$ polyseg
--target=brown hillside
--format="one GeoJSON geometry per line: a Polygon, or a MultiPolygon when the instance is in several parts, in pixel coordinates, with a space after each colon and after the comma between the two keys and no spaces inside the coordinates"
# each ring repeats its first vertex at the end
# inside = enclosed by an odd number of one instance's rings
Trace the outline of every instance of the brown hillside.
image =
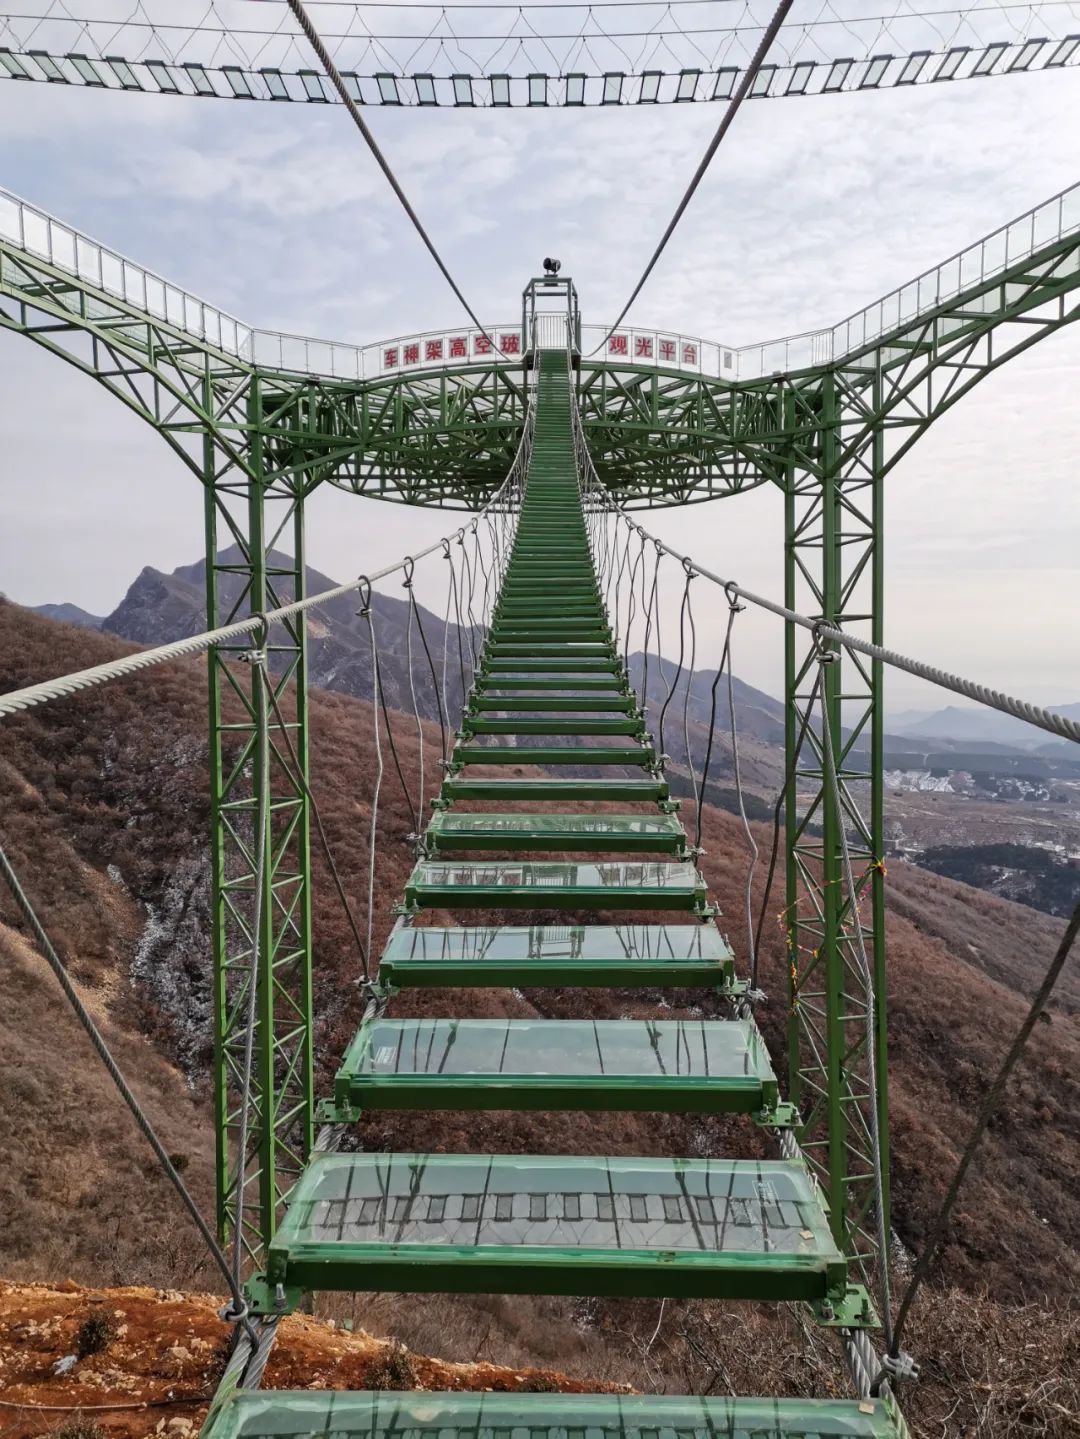
{"type": "MultiPolygon", "coordinates": [[[[211,1172],[205,1082],[208,1041],[205,707],[201,661],[168,667],[19,716],[0,725],[0,803],[5,841],[59,947],[114,1037],[122,1060],[201,1194],[207,1195],[211,1172]]],[[[140,1281],[173,1286],[212,1282],[87,1047],[67,1019],[53,981],[22,940],[5,900],[0,944],[15,1000],[0,1013],[0,1092],[8,1122],[3,1187],[0,1240],[3,1268],[14,1277],[71,1276],[86,1282],[140,1281]]],[[[1005,1047],[1058,936],[1052,920],[958,885],[897,866],[890,867],[891,1042],[895,1222],[903,1243],[920,1246],[990,1071],[1005,1047]]],[[[1080,1142],[1075,1064],[1080,1019],[1059,1008],[1038,1031],[972,1178],[950,1239],[941,1279],[1008,1298],[1068,1297],[1080,1277],[1080,1142]]],[[[374,1115],[361,1136],[367,1145],[598,1151],[752,1153],[753,1134],[722,1120],[637,1116],[464,1116],[374,1115]]],[[[655,1306],[585,1308],[560,1301],[459,1306],[452,1325],[436,1300],[395,1306],[391,1296],[365,1307],[416,1346],[446,1353],[452,1334],[476,1335],[478,1312],[495,1348],[514,1357],[565,1347],[584,1322],[606,1325],[603,1351],[624,1381],[627,1364],[655,1323],[655,1306]]],[[[314,785],[342,872],[362,909],[373,757],[369,705],[318,691],[313,697],[314,785]]],[[[103,660],[132,648],[109,637],[59,625],[0,603],[0,690],[103,660]]],[[[325,871],[317,858],[315,959],[320,1061],[325,1082],[355,1023],[357,963],[325,871]]],[[[400,995],[393,1013],[653,1013],[659,993],[495,993],[400,995]]],[[[708,808],[705,867],[740,955],[744,847],[737,820],[708,808]]],[[[408,809],[388,762],[381,808],[378,937],[410,866],[408,809]]],[[[768,925],[764,980],[772,999],[761,1015],[777,1054],[784,1021],[784,962],[778,926],[768,925]]],[[[415,784],[418,754],[410,719],[397,730],[403,766],[415,784]]],[[[686,993],[671,1000],[704,1008],[712,997],[686,993]]],[[[435,743],[428,743],[428,790],[437,778],[435,743]]],[[[603,1377],[595,1348],[585,1343],[593,1377],[603,1377]]]]}

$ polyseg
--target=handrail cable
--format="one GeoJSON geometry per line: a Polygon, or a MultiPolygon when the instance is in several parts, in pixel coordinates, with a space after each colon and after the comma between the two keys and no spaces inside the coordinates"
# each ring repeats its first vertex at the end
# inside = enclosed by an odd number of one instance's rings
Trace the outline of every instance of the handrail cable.
{"type": "Polygon", "coordinates": [[[346,916],[361,962],[364,981],[370,980],[367,954],[327,836],[317,800],[300,764],[280,708],[275,688],[272,682],[267,687],[273,711],[282,735],[292,766],[292,776],[310,804],[315,826],[333,882],[346,916]]]}
{"type": "Polygon", "coordinates": [[[288,5],[301,28],[353,121],[435,263],[472,322],[499,355],[508,358],[496,344],[476,315],[439,253],[362,115],[334,61],[300,0],[287,0],[288,5]]]}
{"type": "MultiPolygon", "coordinates": [[[[590,354],[595,356],[622,322],[651,274],[701,182],[716,152],[729,130],[793,4],[793,0],[781,0],[752,57],[696,170],[649,261],[617,319],[597,346],[590,354]]],[[[295,10],[299,0],[288,0],[295,10]]]]}
{"type": "Polygon", "coordinates": [[[747,589],[732,580],[726,580],[645,531],[607,493],[598,478],[579,429],[581,449],[591,467],[595,493],[606,507],[632,529],[644,534],[667,553],[722,588],[727,592],[849,650],[858,652],[1042,729],[1061,738],[1080,743],[1080,723],[1049,709],[1041,707],[850,634],[823,621],[809,617],[747,589]]]}
{"type": "MultiPolygon", "coordinates": [[[[184,658],[256,632],[264,622],[272,624],[353,593],[443,549],[451,537],[445,537],[420,551],[378,571],[322,592],[208,631],[83,670],[64,675],[0,695],[0,719],[17,712],[94,687],[170,660],[184,658]]],[[[506,479],[489,502],[471,523],[475,525],[491,510],[498,507],[512,487],[523,453],[529,426],[526,422],[521,442],[506,479]]],[[[463,527],[451,533],[455,536],[466,533],[463,527]]]]}
{"type": "Polygon", "coordinates": [[[128,1085],[101,1032],[77,992],[65,967],[24,890],[1,843],[0,845],[0,873],[17,907],[29,926],[39,948],[142,1134],[152,1149],[167,1178],[177,1193],[227,1284],[232,1300],[231,1316],[239,1320],[254,1345],[259,1337],[253,1327],[243,1294],[234,1281],[228,1259],[205,1220],[138,1100],[128,1085]]]}

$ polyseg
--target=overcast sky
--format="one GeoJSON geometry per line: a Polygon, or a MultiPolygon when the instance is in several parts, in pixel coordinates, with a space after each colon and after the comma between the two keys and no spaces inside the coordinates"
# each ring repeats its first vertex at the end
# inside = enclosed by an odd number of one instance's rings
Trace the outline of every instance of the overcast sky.
{"type": "MultiPolygon", "coordinates": [[[[1079,178],[1080,71],[1071,70],[967,83],[746,105],[630,321],[740,344],[832,323],[1079,178]]],[[[456,305],[339,107],[201,102],[0,83],[0,183],[254,325],[360,342],[456,323],[456,305]]],[[[1042,702],[1080,700],[1080,634],[1076,602],[1080,532],[1080,325],[1036,346],[948,413],[889,477],[886,641],[897,647],[1042,702]]],[[[651,250],[719,117],[712,105],[589,110],[369,111],[369,121],[482,319],[511,321],[542,255],[557,254],[578,285],[586,321],[613,318],[651,250]]],[[[199,489],[159,440],[95,385],[20,338],[1,335],[0,589],[25,604],[70,600],[98,614],[112,609],[143,564],[168,571],[201,555],[202,514],[199,489]]],[[[780,496],[768,490],[647,518],[659,535],[718,571],[780,599],[782,594],[780,496]]],[[[447,517],[326,492],[311,503],[309,562],[335,578],[374,568],[446,531],[447,517]]],[[[777,621],[746,615],[739,625],[736,672],[774,694],[780,687],[781,637],[777,621]]],[[[903,676],[889,682],[891,708],[943,702],[903,676]]],[[[712,658],[723,606],[701,589],[704,658],[712,658]]]]}

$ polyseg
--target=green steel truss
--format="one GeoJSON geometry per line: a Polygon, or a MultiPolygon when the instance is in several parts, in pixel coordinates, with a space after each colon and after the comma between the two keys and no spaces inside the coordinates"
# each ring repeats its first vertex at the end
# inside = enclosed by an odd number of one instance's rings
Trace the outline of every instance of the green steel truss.
{"type": "MultiPolygon", "coordinates": [[[[302,586],[304,500],[321,483],[404,503],[474,510],[486,501],[509,468],[525,416],[526,378],[513,366],[474,364],[356,383],[272,370],[189,333],[171,299],[162,317],[24,246],[0,235],[0,323],[76,366],[150,424],[204,485],[208,565],[207,608],[211,623],[267,607],[302,586]],[[236,545],[243,592],[227,612],[219,600],[221,545],[236,545]],[[270,573],[267,557],[277,540],[298,558],[289,574],[270,573]]],[[[946,301],[919,293],[908,318],[831,362],[741,383],[584,356],[577,374],[583,427],[601,480],[617,501],[643,508],[703,501],[769,481],[785,492],[786,602],[876,640],[882,635],[884,478],[929,424],[993,370],[1080,315],[1080,233],[1040,243],[1033,223],[1030,245],[991,279],[975,279],[946,301]]],[[[225,648],[209,656],[218,1055],[219,1219],[228,1222],[243,1174],[251,1251],[259,1256],[274,1235],[281,1200],[304,1163],[312,1131],[310,856],[304,786],[308,763],[303,620],[270,636],[276,687],[295,682],[286,716],[302,773],[294,774],[274,715],[257,714],[258,686],[225,648]],[[260,971],[251,975],[254,801],[251,778],[264,722],[272,748],[271,843],[260,971]],[[260,1018],[251,1149],[242,1164],[233,1144],[237,1042],[246,986],[255,980],[260,1018]]],[[[811,734],[797,799],[788,801],[787,921],[792,959],[789,1083],[800,1109],[802,1146],[825,1184],[834,1236],[843,1251],[870,1247],[865,1064],[860,1028],[863,1001],[853,965],[850,905],[856,899],[873,944],[879,1035],[879,1097],[886,1114],[882,842],[882,686],[879,666],[837,656],[823,676],[844,800],[838,815],[822,782],[820,757],[811,734]],[[858,895],[844,894],[838,865],[841,823],[855,844],[858,895]]],[[[802,631],[786,635],[787,746],[791,756],[819,658],[802,631]]],[[[505,782],[449,777],[447,793],[489,795],[505,782]]],[[[566,781],[571,799],[603,795],[602,781],[566,781]]],[[[613,782],[628,797],[658,784],[643,779],[613,782]]]]}

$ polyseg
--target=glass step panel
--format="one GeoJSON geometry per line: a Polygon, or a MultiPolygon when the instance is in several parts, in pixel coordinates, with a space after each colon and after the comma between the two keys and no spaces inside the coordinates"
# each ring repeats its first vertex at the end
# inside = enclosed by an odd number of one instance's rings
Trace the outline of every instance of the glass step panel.
{"type": "Polygon", "coordinates": [[[268,1249],[268,1281],[296,1288],[425,1292],[472,1292],[715,1296],[754,1299],[812,1299],[839,1292],[846,1279],[846,1263],[834,1244],[818,1188],[801,1161],[494,1155],[336,1154],[316,1154],[297,1183],[281,1226],[268,1249]]]}
{"type": "Polygon", "coordinates": [[[652,744],[595,746],[566,745],[562,746],[523,745],[513,746],[459,742],[452,751],[452,763],[456,765],[477,764],[606,765],[646,767],[655,762],[655,751],[652,744]]]}
{"type": "Polygon", "coordinates": [[[589,814],[573,815],[543,814],[459,814],[436,811],[426,831],[426,839],[439,848],[500,848],[663,851],[670,853],[683,853],[687,835],[675,814],[650,816],[589,814]]]}
{"type": "Polygon", "coordinates": [[[466,905],[490,903],[497,907],[539,907],[594,903],[598,907],[699,909],[708,899],[704,880],[693,864],[648,862],[566,863],[544,862],[483,864],[420,862],[405,885],[405,903],[466,905]]]}
{"type": "Polygon", "coordinates": [[[202,1439],[897,1439],[899,1431],[884,1399],[836,1400],[554,1393],[380,1392],[239,1390],[211,1415],[202,1439]]]}
{"type": "Polygon", "coordinates": [[[629,1110],[639,1111],[752,1113],[776,1107],[777,1083],[760,1033],[750,1020],[522,1020],[376,1019],[360,1026],[334,1082],[337,1104],[365,1108],[629,1110]]]}
{"type": "Polygon", "coordinates": [[[381,960],[380,974],[385,983],[438,984],[466,973],[477,975],[474,981],[493,985],[536,981],[535,975],[548,976],[547,983],[620,985],[631,980],[670,984],[731,982],[735,978],[733,953],[714,923],[659,924],[441,927],[400,926],[391,935],[381,960]]]}
{"type": "Polygon", "coordinates": [[[503,802],[587,800],[609,801],[642,800],[667,800],[669,793],[666,781],[654,779],[563,779],[546,777],[533,779],[464,778],[451,776],[444,781],[441,793],[445,799],[483,799],[503,802]]]}

